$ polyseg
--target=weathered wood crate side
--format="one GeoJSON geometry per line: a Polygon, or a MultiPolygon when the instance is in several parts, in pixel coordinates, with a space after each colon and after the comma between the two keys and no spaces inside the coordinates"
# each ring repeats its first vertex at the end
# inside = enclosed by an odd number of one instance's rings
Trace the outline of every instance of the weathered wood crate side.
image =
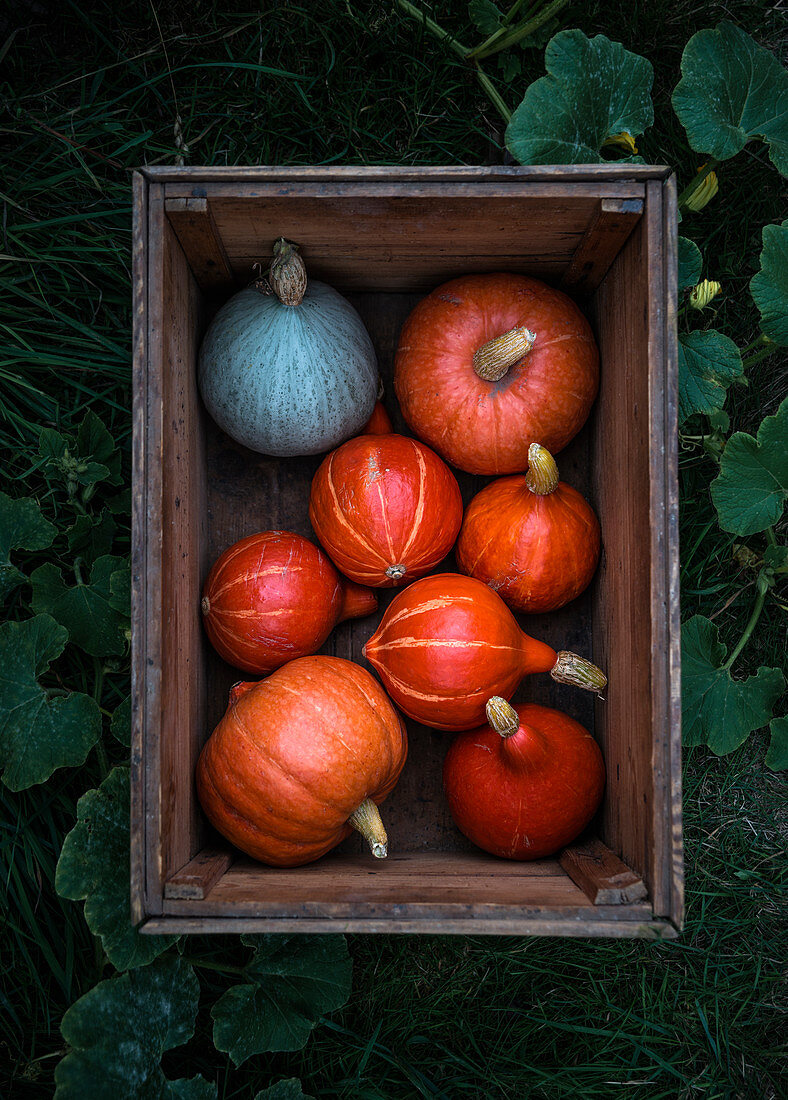
{"type": "MultiPolygon", "coordinates": [[[[394,169],[147,169],[135,178],[134,294],[135,320],[133,575],[132,911],[147,931],[362,931],[629,936],[673,935],[681,920],[680,765],[676,484],[675,189],[666,169],[574,166],[570,168],[394,169]],[[420,292],[471,265],[476,245],[485,235],[502,242],[501,227],[514,217],[518,193],[547,218],[552,201],[559,225],[544,267],[532,252],[524,260],[511,245],[500,266],[530,271],[583,296],[596,327],[603,354],[603,393],[571,465],[593,454],[589,493],[602,518],[606,557],[590,596],[579,604],[578,636],[593,631],[593,657],[612,673],[608,699],[596,707],[596,729],[608,758],[608,791],[600,823],[602,840],[631,867],[619,904],[594,904],[564,870],[586,860],[593,881],[604,873],[588,853],[520,868],[468,851],[417,850],[362,875],[357,856],[339,854],[288,877],[209,848],[214,841],[199,812],[192,783],[196,757],[216,715],[217,672],[199,623],[199,588],[215,551],[210,500],[232,532],[237,497],[222,501],[212,464],[214,429],[207,423],[196,391],[195,363],[209,295],[230,295],[252,252],[269,246],[283,215],[297,211],[299,195],[310,198],[310,219],[304,238],[328,280],[347,292],[360,285],[380,294],[383,315],[400,316],[401,291],[420,292]],[[320,221],[320,201],[350,236],[354,203],[366,212],[366,235],[328,240],[320,221]],[[421,263],[408,285],[408,267],[421,222],[436,236],[434,261],[421,263]],[[438,241],[441,214],[474,200],[479,226],[446,224],[445,242],[438,241]],[[350,265],[330,256],[356,247],[350,265]],[[586,229],[571,203],[585,204],[586,229]]],[[[357,638],[350,627],[335,642],[338,654],[357,657],[357,638]]],[[[283,504],[282,520],[298,531],[300,496],[283,504]]],[[[266,526],[279,526],[276,505],[266,526]]],[[[523,242],[527,216],[516,222],[523,242]]],[[[428,751],[425,766],[440,768],[428,751]]]]}

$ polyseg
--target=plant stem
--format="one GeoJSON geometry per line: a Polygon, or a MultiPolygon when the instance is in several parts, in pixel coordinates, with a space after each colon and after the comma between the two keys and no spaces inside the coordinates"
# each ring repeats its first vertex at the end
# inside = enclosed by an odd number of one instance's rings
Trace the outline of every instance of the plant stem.
{"type": "Polygon", "coordinates": [[[470,50],[457,41],[453,36],[408,0],[396,0],[398,6],[411,17],[417,20],[438,39],[447,43],[454,52],[464,59],[468,57],[470,50]]]}
{"type": "Polygon", "coordinates": [[[766,358],[778,350],[778,345],[771,342],[768,346],[764,347],[759,351],[742,360],[742,367],[746,368],[751,366],[766,358]]]}
{"type": "Polygon", "coordinates": [[[744,355],[767,344],[771,344],[773,342],[761,332],[758,337],[749,344],[741,349],[741,354],[744,355]]]}
{"type": "Polygon", "coordinates": [[[504,16],[502,24],[498,29],[478,46],[471,50],[469,56],[473,57],[494,44],[505,34],[508,27],[526,0],[516,0],[509,12],[504,16]]]}
{"type": "Polygon", "coordinates": [[[191,965],[199,968],[216,971],[220,973],[235,974],[245,976],[247,972],[246,968],[238,966],[224,965],[213,963],[184,954],[183,958],[191,965]]]}
{"type": "Polygon", "coordinates": [[[506,124],[510,122],[512,113],[505,102],[500,95],[490,79],[483,71],[478,63],[475,61],[476,75],[482,87],[501,116],[506,124]]]}
{"type": "Polygon", "coordinates": [[[486,48],[481,47],[471,52],[471,56],[480,60],[499,52],[519,42],[532,34],[568,4],[569,0],[554,0],[538,14],[532,18],[526,20],[513,28],[493,45],[486,48]]]}
{"type": "Polygon", "coordinates": [[[677,204],[680,208],[685,206],[687,201],[700,186],[708,175],[715,170],[720,162],[715,158],[712,157],[705,163],[703,167],[683,190],[678,197],[677,204]]]}
{"type": "Polygon", "coordinates": [[[729,670],[743,649],[752,633],[757,623],[762,611],[768,586],[760,581],[759,577],[758,594],[749,621],[739,642],[724,665],[722,666],[724,670],[729,670]]]}

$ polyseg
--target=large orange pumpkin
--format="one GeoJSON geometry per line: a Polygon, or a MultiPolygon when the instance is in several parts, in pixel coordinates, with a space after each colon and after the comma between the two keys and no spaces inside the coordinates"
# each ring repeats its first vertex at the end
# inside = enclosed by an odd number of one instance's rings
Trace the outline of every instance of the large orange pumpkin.
{"type": "Polygon", "coordinates": [[[204,586],[201,603],[204,624],[211,643],[224,659],[239,669],[260,674],[269,672],[290,660],[315,652],[320,647],[338,622],[372,613],[377,607],[377,599],[374,593],[341,577],[323,552],[302,536],[286,531],[266,531],[241,539],[226,550],[212,567],[204,586]]]}
{"type": "Polygon", "coordinates": [[[474,497],[466,509],[456,549],[457,564],[460,571],[483,581],[496,591],[510,607],[527,613],[547,612],[562,607],[583,592],[590,582],[598,563],[601,541],[599,522],[590,506],[578,491],[560,480],[554,459],[546,449],[535,443],[529,448],[529,468],[527,474],[498,479],[485,487],[474,497]]]}
{"type": "Polygon", "coordinates": [[[537,441],[554,453],[564,447],[585,423],[598,388],[598,352],[590,326],[578,307],[564,294],[535,279],[510,273],[464,276],[440,286],[418,304],[402,329],[395,363],[395,388],[404,417],[414,432],[456,467],[475,474],[508,474],[525,470],[529,444],[537,441]]]}
{"type": "Polygon", "coordinates": [[[376,808],[394,788],[406,759],[407,741],[403,724],[383,690],[368,672],[348,660],[317,655],[292,661],[261,682],[237,684],[231,691],[227,712],[206,743],[199,758],[196,775],[198,795],[206,815],[219,832],[248,855],[270,865],[292,867],[314,861],[341,842],[356,827],[368,841],[375,857],[386,856],[386,834],[376,808]]]}
{"type": "Polygon", "coordinates": [[[487,702],[488,725],[459,735],[450,746],[444,765],[444,786],[452,816],[459,829],[477,846],[495,855],[515,860],[530,860],[550,856],[575,839],[591,821],[601,801],[606,778],[601,750],[586,729],[563,712],[533,704],[512,706],[503,699],[494,697],[487,702]]]}
{"type": "Polygon", "coordinates": [[[443,573],[420,579],[395,597],[385,612],[379,627],[364,647],[364,654],[379,674],[391,698],[408,716],[428,726],[451,731],[470,729],[484,721],[486,701],[493,695],[510,697],[525,674],[549,671],[554,679],[599,692],[607,682],[601,670],[569,651],[557,653],[549,646],[524,633],[500,597],[481,581],[457,574],[443,573]]]}
{"type": "Polygon", "coordinates": [[[376,587],[392,587],[406,584],[430,571],[448,554],[455,541],[462,519],[462,499],[455,477],[439,457],[421,442],[396,434],[358,436],[341,445],[324,460],[313,479],[308,514],[318,538],[338,568],[354,581],[376,587]]]}

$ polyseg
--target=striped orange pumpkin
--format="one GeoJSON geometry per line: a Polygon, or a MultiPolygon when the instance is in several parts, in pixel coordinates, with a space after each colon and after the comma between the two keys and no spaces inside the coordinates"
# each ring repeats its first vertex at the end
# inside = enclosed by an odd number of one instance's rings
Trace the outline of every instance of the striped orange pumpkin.
{"type": "Polygon", "coordinates": [[[526,674],[548,671],[555,680],[599,692],[607,682],[601,670],[571,652],[557,653],[549,646],[525,634],[499,596],[480,580],[456,574],[445,573],[423,578],[396,596],[385,612],[379,627],[364,647],[364,654],[379,674],[388,693],[404,713],[424,725],[449,731],[468,730],[484,722],[486,701],[492,696],[510,697],[526,674]]]}
{"type": "Polygon", "coordinates": [[[359,435],[375,434],[374,435],[388,434],[393,432],[393,426],[390,418],[382,402],[378,400],[373,410],[371,417],[359,435]]]}
{"type": "Polygon", "coordinates": [[[301,536],[287,531],[266,531],[243,538],[228,548],[214,564],[205,583],[201,604],[205,628],[212,645],[224,659],[239,669],[260,674],[270,672],[293,659],[315,653],[338,622],[372,613],[377,607],[377,599],[374,593],[342,578],[320,548],[301,536]]]}
{"type": "Polygon", "coordinates": [[[397,434],[360,436],[349,440],[325,458],[313,479],[308,513],[316,534],[337,567],[355,582],[376,587],[393,587],[406,584],[430,571],[451,551],[462,521],[462,502],[457,480],[440,458],[423,443],[397,434]]]}

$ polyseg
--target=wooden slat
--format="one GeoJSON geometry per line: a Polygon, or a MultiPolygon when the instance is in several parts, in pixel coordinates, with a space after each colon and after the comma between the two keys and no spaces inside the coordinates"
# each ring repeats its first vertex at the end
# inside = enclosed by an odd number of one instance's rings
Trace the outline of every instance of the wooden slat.
{"type": "Polygon", "coordinates": [[[609,848],[595,837],[569,846],[560,854],[559,861],[561,867],[594,905],[614,905],[627,904],[643,900],[648,892],[640,876],[627,867],[609,848]]]}
{"type": "Polygon", "coordinates": [[[228,850],[207,848],[202,851],[180,870],[169,878],[165,885],[164,896],[168,899],[191,899],[204,900],[234,861],[234,855],[228,850]]]}
{"type": "MultiPolygon", "coordinates": [[[[158,182],[225,181],[235,186],[254,181],[266,182],[321,181],[380,181],[386,186],[406,183],[417,184],[431,181],[439,185],[486,182],[531,181],[541,183],[554,181],[569,182],[587,181],[597,183],[622,181],[622,166],[609,163],[590,165],[524,166],[491,165],[487,166],[315,166],[186,166],[177,168],[165,165],[147,167],[140,170],[152,180],[158,182]]],[[[634,165],[627,165],[623,178],[630,180],[664,179],[670,175],[671,168],[660,165],[634,165]]]]}
{"type": "Polygon", "coordinates": [[[470,935],[501,935],[620,939],[637,938],[652,940],[677,938],[677,930],[668,922],[645,919],[632,912],[627,919],[617,920],[568,918],[566,914],[558,919],[512,915],[482,919],[475,917],[444,917],[438,922],[397,917],[387,919],[233,918],[167,916],[149,919],[139,930],[144,934],[179,934],[308,933],[419,934],[470,935]]]}
{"type": "Polygon", "coordinates": [[[604,198],[599,201],[596,212],[561,279],[562,286],[584,292],[590,292],[600,284],[643,212],[643,202],[639,199],[622,199],[604,198]]]}
{"type": "Polygon", "coordinates": [[[234,276],[212,214],[210,204],[206,198],[165,198],[165,212],[177,236],[195,279],[202,290],[208,292],[219,289],[232,290],[234,283],[234,276]]]}

